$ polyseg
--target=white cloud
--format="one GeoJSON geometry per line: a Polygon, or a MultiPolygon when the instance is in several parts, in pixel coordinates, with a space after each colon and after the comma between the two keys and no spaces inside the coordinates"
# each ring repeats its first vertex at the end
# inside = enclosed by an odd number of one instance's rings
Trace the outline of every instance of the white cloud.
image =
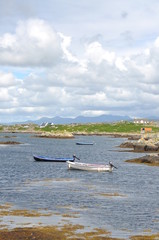
{"type": "Polygon", "coordinates": [[[58,34],[62,40],[61,43],[61,47],[64,53],[64,59],[65,57],[68,61],[77,62],[78,60],[76,57],[71,54],[71,52],[67,49],[70,47],[71,43],[71,38],[72,37],[68,36],[63,35],[65,34],[59,33],[58,34]]]}
{"type": "Polygon", "coordinates": [[[25,66],[48,66],[56,64],[60,59],[63,53],[61,48],[60,41],[58,34],[44,21],[39,19],[31,19],[25,22],[20,21],[16,29],[15,34],[11,34],[7,33],[0,37],[0,65],[25,66]]]}
{"type": "Polygon", "coordinates": [[[105,60],[106,61],[110,64],[112,64],[113,63],[115,58],[115,54],[114,52],[110,52],[103,49],[101,44],[98,42],[93,42],[87,46],[86,47],[86,56],[88,59],[90,61],[96,64],[100,64],[101,62],[105,60]]]}
{"type": "Polygon", "coordinates": [[[12,73],[8,73],[0,72],[0,89],[1,87],[5,87],[14,86],[16,84],[16,80],[13,75],[12,73]]]}
{"type": "Polygon", "coordinates": [[[3,102],[5,102],[11,99],[10,98],[10,97],[7,90],[8,89],[2,88],[0,90],[0,99],[2,109],[3,107],[3,102]]]}
{"type": "MultiPolygon", "coordinates": [[[[74,46],[75,37],[60,31],[56,32],[52,26],[53,24],[40,19],[29,19],[26,21],[20,21],[15,30],[0,35],[0,65],[2,69],[0,72],[0,107],[1,117],[0,122],[3,117],[7,119],[9,115],[18,120],[22,119],[36,118],[44,116],[75,116],[83,114],[88,115],[107,114],[105,113],[137,116],[155,115],[159,114],[158,102],[159,100],[159,75],[158,71],[159,63],[159,36],[150,43],[148,38],[148,42],[132,47],[130,52],[128,47],[123,50],[118,51],[118,46],[125,45],[120,40],[134,44],[136,37],[139,33],[139,28],[136,33],[130,31],[130,26],[134,26],[133,19],[133,15],[138,16],[140,12],[131,13],[128,2],[124,8],[120,6],[120,10],[113,13],[113,22],[110,20],[110,25],[114,27],[118,23],[114,19],[121,20],[118,26],[118,37],[114,38],[114,44],[107,39],[104,31],[95,33],[94,37],[100,34],[100,38],[93,38],[91,34],[89,38],[81,36],[81,39],[87,39],[87,41],[81,41],[79,46],[74,46]]],[[[105,28],[111,30],[109,25],[105,28]]],[[[116,35],[115,31],[111,39],[116,35]]],[[[107,24],[102,20],[103,25],[107,24]]],[[[101,26],[98,25],[101,31],[101,26]]]]}

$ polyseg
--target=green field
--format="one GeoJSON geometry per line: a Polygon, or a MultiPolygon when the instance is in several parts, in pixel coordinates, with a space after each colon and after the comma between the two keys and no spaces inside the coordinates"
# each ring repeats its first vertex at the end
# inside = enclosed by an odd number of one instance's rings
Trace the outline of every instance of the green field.
{"type": "Polygon", "coordinates": [[[49,126],[42,128],[37,127],[34,129],[47,132],[64,132],[78,133],[82,132],[87,133],[139,133],[141,132],[141,128],[146,127],[150,127],[152,128],[152,132],[157,132],[159,131],[159,127],[148,125],[145,126],[145,125],[130,123],[131,122],[117,122],[119,123],[110,124],[106,123],[96,124],[79,124],[61,125],[57,125],[49,126]]]}
{"type": "Polygon", "coordinates": [[[41,129],[39,125],[34,124],[30,124],[27,126],[23,125],[25,124],[19,125],[21,124],[5,126],[0,125],[0,131],[3,132],[42,132],[59,133],[57,132],[64,133],[72,133],[74,134],[79,133],[77,134],[83,133],[87,134],[117,133],[139,133],[141,132],[141,128],[143,128],[147,127],[152,128],[152,132],[159,132],[159,127],[158,127],[154,125],[149,125],[135,124],[131,122],[118,122],[116,123],[110,123],[82,124],[73,124],[59,125],[59,124],[51,126],[47,126],[42,128],[41,129]]]}

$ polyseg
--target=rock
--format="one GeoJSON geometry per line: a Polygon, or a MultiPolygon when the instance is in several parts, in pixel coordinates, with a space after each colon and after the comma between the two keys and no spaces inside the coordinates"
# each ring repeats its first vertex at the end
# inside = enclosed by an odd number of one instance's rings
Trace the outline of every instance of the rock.
{"type": "Polygon", "coordinates": [[[137,152],[144,152],[145,150],[145,144],[144,144],[136,143],[138,144],[133,144],[134,151],[137,152]]]}
{"type": "Polygon", "coordinates": [[[154,143],[156,144],[155,145],[159,147],[159,141],[158,141],[154,143]]]}
{"type": "Polygon", "coordinates": [[[59,132],[51,133],[53,132],[49,133],[51,132],[46,133],[48,132],[44,132],[42,133],[37,135],[34,137],[49,138],[64,138],[62,139],[69,138],[74,138],[74,135],[72,133],[66,132],[59,132]]]}
{"type": "Polygon", "coordinates": [[[123,143],[118,147],[123,148],[133,148],[133,143],[131,142],[125,142],[123,143]]]}
{"type": "Polygon", "coordinates": [[[138,144],[133,144],[134,150],[136,152],[145,152],[146,151],[151,152],[155,152],[159,150],[159,147],[154,144],[148,144],[150,145],[145,144],[141,144],[137,143],[138,144]]]}
{"type": "Polygon", "coordinates": [[[132,160],[126,160],[126,162],[141,163],[142,163],[150,165],[159,166],[159,156],[158,154],[156,155],[147,155],[140,158],[130,159],[132,160]]]}
{"type": "Polygon", "coordinates": [[[159,149],[159,147],[155,145],[145,145],[145,151],[153,151],[151,152],[158,151],[159,149]]]}
{"type": "Polygon", "coordinates": [[[19,142],[12,141],[8,141],[6,142],[0,142],[0,144],[1,144],[4,145],[2,144],[9,145],[22,144],[19,142]]]}
{"type": "Polygon", "coordinates": [[[129,137],[128,136],[128,140],[138,140],[142,137],[139,135],[133,135],[129,137]]]}

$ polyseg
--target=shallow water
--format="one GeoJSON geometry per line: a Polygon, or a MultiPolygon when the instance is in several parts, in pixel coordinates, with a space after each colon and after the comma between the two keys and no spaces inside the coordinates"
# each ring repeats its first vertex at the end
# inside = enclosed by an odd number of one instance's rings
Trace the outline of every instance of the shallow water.
{"type": "MultiPolygon", "coordinates": [[[[1,141],[16,141],[24,144],[18,145],[0,145],[0,164],[1,168],[0,181],[0,205],[7,203],[13,204],[16,209],[25,209],[32,210],[47,209],[48,212],[64,214],[75,214],[76,218],[72,218],[73,222],[85,225],[90,228],[103,228],[112,232],[112,237],[118,237],[125,238],[131,235],[135,235],[150,230],[155,233],[159,231],[159,168],[125,162],[126,159],[134,158],[143,154],[124,152],[119,152],[117,146],[127,139],[114,138],[103,136],[78,136],[74,139],[58,139],[36,138],[29,134],[1,134],[1,141]],[[70,157],[74,154],[84,162],[93,163],[107,163],[110,161],[119,168],[111,173],[104,172],[91,172],[68,170],[66,163],[40,162],[34,161],[33,154],[61,157],[70,157]],[[75,145],[78,141],[94,142],[94,146],[88,145],[75,145]],[[16,136],[16,137],[7,139],[2,136],[16,136]],[[111,194],[115,196],[107,196],[111,194]]],[[[53,224],[59,222],[59,216],[54,216],[52,218],[40,217],[40,223],[53,224]]],[[[0,217],[4,221],[8,221],[8,217],[0,217]]],[[[18,218],[14,216],[14,222],[18,218]]]]}

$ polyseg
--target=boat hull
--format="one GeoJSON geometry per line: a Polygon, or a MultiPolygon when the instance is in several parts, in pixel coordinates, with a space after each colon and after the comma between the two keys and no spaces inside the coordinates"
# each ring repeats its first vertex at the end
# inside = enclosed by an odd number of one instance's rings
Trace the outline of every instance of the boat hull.
{"type": "Polygon", "coordinates": [[[76,145],[93,145],[95,143],[88,143],[84,142],[86,143],[82,142],[76,142],[76,145]]]}
{"type": "Polygon", "coordinates": [[[33,155],[33,157],[35,161],[46,162],[67,162],[68,161],[72,162],[76,159],[72,158],[58,158],[54,157],[42,156],[33,155]]]}
{"type": "Polygon", "coordinates": [[[113,171],[113,167],[109,165],[98,164],[94,164],[80,163],[67,161],[68,168],[71,169],[77,170],[90,171],[106,172],[111,172],[113,171]]]}

